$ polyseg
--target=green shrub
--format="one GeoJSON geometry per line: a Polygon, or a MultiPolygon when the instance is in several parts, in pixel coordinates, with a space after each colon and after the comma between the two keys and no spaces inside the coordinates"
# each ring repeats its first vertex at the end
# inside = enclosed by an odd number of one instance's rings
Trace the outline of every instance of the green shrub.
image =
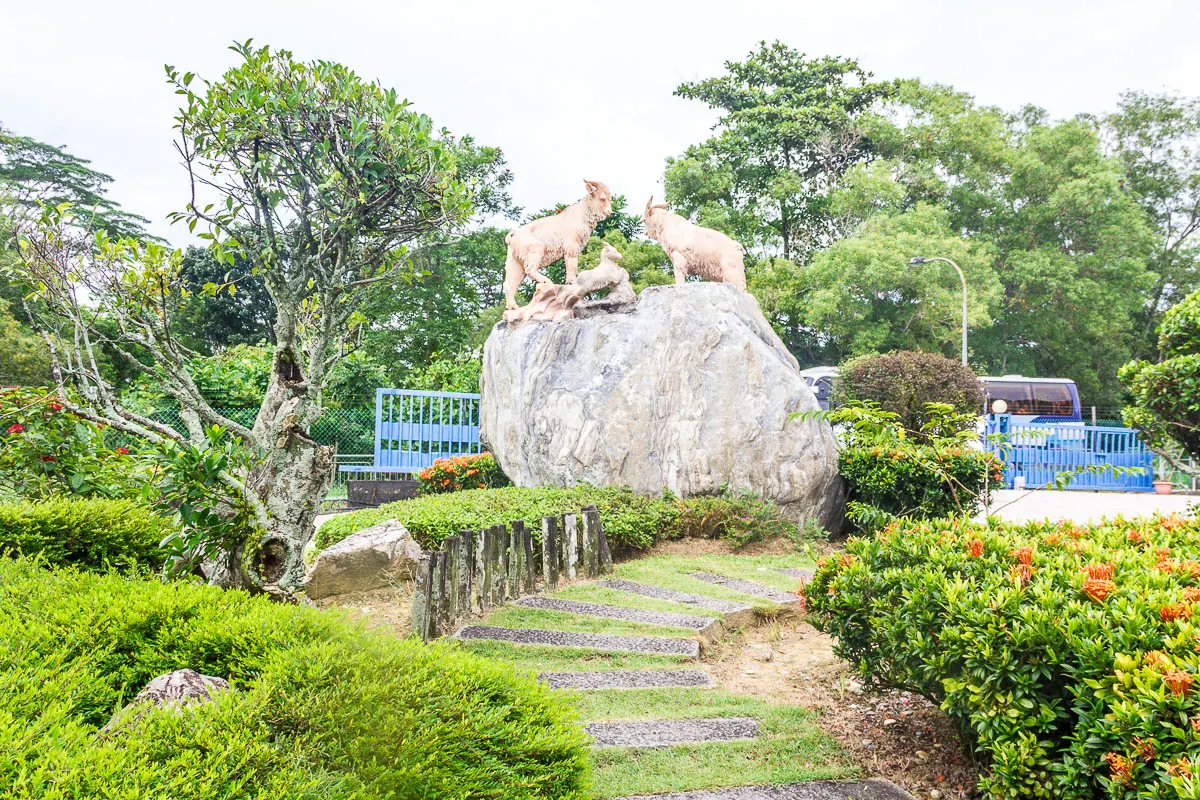
{"type": "Polygon", "coordinates": [[[982,388],[978,378],[970,368],[938,354],[910,351],[899,351],[888,354],[860,356],[841,365],[833,388],[834,404],[853,402],[874,402],[884,411],[896,414],[900,424],[910,431],[919,431],[928,420],[928,404],[946,404],[963,417],[962,425],[973,428],[976,417],[982,412],[984,400],[982,388]]]}
{"type": "Polygon", "coordinates": [[[920,429],[907,429],[898,414],[882,410],[877,404],[852,402],[829,412],[808,412],[800,416],[824,417],[838,426],[841,442],[838,459],[839,470],[848,488],[847,518],[861,530],[873,531],[898,518],[931,519],[948,516],[970,517],[979,510],[987,483],[1002,479],[1002,465],[994,456],[979,449],[974,430],[965,423],[975,415],[957,413],[947,404],[929,404],[920,429]]]}
{"type": "Polygon", "coordinates": [[[462,653],[449,644],[430,646],[367,630],[337,614],[276,604],[238,592],[191,584],[125,580],[119,576],[43,570],[27,561],[0,560],[0,781],[7,799],[169,798],[180,800],[381,800],[388,798],[581,798],[589,796],[585,738],[569,707],[529,675],[462,653]],[[111,735],[97,737],[98,729],[152,677],[181,667],[228,679],[234,689],[211,703],[180,710],[152,710],[111,735]]]}
{"type": "Polygon", "coordinates": [[[724,494],[720,496],[684,498],[642,496],[627,489],[580,486],[568,488],[506,488],[424,496],[338,516],[322,525],[316,536],[316,546],[322,549],[372,525],[394,518],[402,522],[426,549],[437,548],[447,536],[522,519],[539,536],[542,517],[577,511],[588,505],[597,506],[611,550],[618,555],[650,548],[658,541],[691,536],[724,539],[735,546],[777,535],[780,531],[796,529],[796,524],[783,518],[773,504],[750,494],[724,494]]]}
{"type": "Polygon", "coordinates": [[[0,503],[0,553],[36,555],[50,565],[73,565],[92,570],[105,570],[109,567],[126,568],[135,564],[155,568],[161,565],[166,555],[158,546],[174,529],[169,520],[130,500],[84,499],[67,497],[32,503],[0,503]]]}
{"type": "Polygon", "coordinates": [[[917,692],[935,701],[971,735],[990,768],[979,788],[988,796],[1002,798],[1196,798],[1196,785],[1186,774],[1200,775],[1200,684],[1193,686],[1200,668],[1200,614],[1200,523],[1172,518],[1129,522],[1120,518],[1087,529],[1051,522],[993,527],[953,520],[892,524],[877,537],[852,540],[845,555],[821,564],[806,591],[811,621],[836,639],[835,650],[876,687],[897,687],[917,692]]]}
{"type": "Polygon", "coordinates": [[[418,474],[419,493],[424,495],[446,493],[472,489],[500,488],[511,484],[492,455],[486,452],[436,460],[432,465],[418,474]]]}

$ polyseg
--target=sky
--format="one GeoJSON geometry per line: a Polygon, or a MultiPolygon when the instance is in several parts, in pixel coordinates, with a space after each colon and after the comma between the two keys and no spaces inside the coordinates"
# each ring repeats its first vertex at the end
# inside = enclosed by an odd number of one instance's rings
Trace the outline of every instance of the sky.
{"type": "Polygon", "coordinates": [[[983,103],[1012,109],[1032,102],[1059,118],[1111,109],[1124,90],[1171,91],[1200,97],[1200,4],[1192,0],[1014,0],[1004,3],[963,0],[866,0],[691,2],[470,2],[215,0],[201,2],[0,0],[0,126],[66,148],[115,178],[108,194],[129,210],[152,219],[151,231],[182,245],[190,239],[182,227],[167,225],[166,214],[182,208],[189,194],[185,175],[172,146],[176,97],[164,81],[164,63],[214,79],[238,59],[226,46],[246,38],[292,51],[300,60],[331,59],[397,90],[438,124],[504,150],[515,176],[513,197],[529,211],[580,198],[584,179],[601,180],[639,209],[651,193],[661,197],[664,159],[706,138],[716,116],[701,104],[671,95],[678,83],[718,75],[726,61],[743,59],[760,40],[779,40],[812,56],[851,56],[880,78],[917,77],[972,93],[983,103]]]}

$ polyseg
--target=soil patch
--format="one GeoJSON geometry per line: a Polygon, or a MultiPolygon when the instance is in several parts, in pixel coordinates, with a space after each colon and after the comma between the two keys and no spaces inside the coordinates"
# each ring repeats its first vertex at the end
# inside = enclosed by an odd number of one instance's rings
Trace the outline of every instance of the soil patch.
{"type": "Polygon", "coordinates": [[[351,616],[366,621],[368,627],[387,627],[401,637],[405,637],[410,633],[411,610],[413,587],[412,582],[401,582],[396,585],[369,591],[346,594],[315,601],[317,607],[323,609],[336,608],[346,612],[351,616]]]}
{"type": "Polygon", "coordinates": [[[832,639],[799,619],[782,617],[728,638],[712,652],[710,668],[715,678],[730,691],[752,695],[769,701],[811,708],[821,713],[821,726],[855,756],[869,775],[890,779],[919,798],[954,800],[979,797],[975,790],[979,775],[955,726],[941,710],[922,697],[905,692],[866,693],[848,666],[832,652],[832,639]]]}

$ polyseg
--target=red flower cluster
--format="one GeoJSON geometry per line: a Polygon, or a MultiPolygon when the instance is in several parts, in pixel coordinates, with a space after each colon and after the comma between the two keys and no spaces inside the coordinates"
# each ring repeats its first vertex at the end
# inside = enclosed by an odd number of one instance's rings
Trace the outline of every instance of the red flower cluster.
{"type": "Polygon", "coordinates": [[[971,557],[978,558],[982,556],[984,549],[984,543],[979,539],[973,539],[968,544],[968,552],[971,557]]]}
{"type": "Polygon", "coordinates": [[[124,447],[118,447],[114,450],[116,454],[121,456],[128,455],[130,451],[124,447]]]}
{"type": "Polygon", "coordinates": [[[50,411],[55,412],[61,411],[63,407],[62,405],[56,402],[50,402],[47,407],[50,411]]]}
{"type": "Polygon", "coordinates": [[[15,423],[6,429],[6,434],[17,434],[23,432],[25,428],[21,423],[15,423]]]}
{"type": "Polygon", "coordinates": [[[1103,757],[1109,768],[1111,780],[1119,785],[1124,786],[1132,786],[1133,768],[1132,762],[1126,757],[1120,754],[1113,752],[1109,752],[1103,757]]]}

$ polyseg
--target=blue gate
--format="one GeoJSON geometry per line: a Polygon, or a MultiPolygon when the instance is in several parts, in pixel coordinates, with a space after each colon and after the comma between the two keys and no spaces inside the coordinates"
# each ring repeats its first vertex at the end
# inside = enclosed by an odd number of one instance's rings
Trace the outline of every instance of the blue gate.
{"type": "Polygon", "coordinates": [[[479,436],[479,394],[379,388],[376,393],[374,463],[367,465],[349,465],[340,467],[340,471],[355,473],[390,473],[415,474],[439,459],[482,452],[479,436]]]}
{"type": "Polygon", "coordinates": [[[1013,488],[1017,477],[1023,477],[1026,488],[1044,488],[1063,473],[1073,473],[1066,489],[1080,490],[1151,491],[1153,478],[1153,454],[1132,428],[1062,424],[1011,425],[1008,416],[994,416],[988,420],[986,447],[1004,462],[1004,488],[1013,488]]]}

